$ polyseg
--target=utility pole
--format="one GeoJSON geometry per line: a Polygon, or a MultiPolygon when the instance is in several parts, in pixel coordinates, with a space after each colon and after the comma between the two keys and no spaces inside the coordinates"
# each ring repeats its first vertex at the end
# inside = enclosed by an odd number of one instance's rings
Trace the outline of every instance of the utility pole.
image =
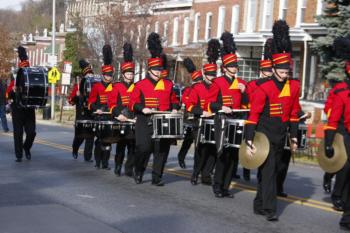
{"type": "MultiPolygon", "coordinates": [[[[55,34],[56,30],[55,26],[56,24],[56,0],[53,0],[52,11],[52,58],[56,57],[55,56],[55,34]]],[[[55,119],[55,85],[53,82],[51,85],[51,119],[55,119]]],[[[52,65],[54,67],[57,65],[55,60],[52,65]]]]}

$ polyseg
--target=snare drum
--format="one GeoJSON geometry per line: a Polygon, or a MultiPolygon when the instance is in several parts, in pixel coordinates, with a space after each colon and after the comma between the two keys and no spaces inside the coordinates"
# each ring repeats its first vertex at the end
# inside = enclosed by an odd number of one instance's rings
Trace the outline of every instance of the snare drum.
{"type": "Polygon", "coordinates": [[[243,140],[244,136],[244,124],[245,120],[239,119],[227,119],[225,123],[225,141],[224,146],[229,147],[240,148],[240,146],[243,140]]]}
{"type": "Polygon", "coordinates": [[[120,137],[120,126],[119,122],[115,121],[98,121],[97,120],[95,130],[96,128],[96,134],[102,143],[109,143],[111,144],[116,143],[119,141],[120,137]]]}
{"type": "Polygon", "coordinates": [[[126,139],[128,140],[135,139],[135,124],[131,122],[118,122],[119,131],[120,131],[119,139],[126,139]]]}
{"type": "MultiPolygon", "coordinates": [[[[299,125],[297,137],[298,142],[298,146],[297,149],[299,150],[303,150],[307,149],[307,126],[304,124],[300,125],[299,125]]],[[[285,143],[285,145],[284,149],[286,149],[290,150],[290,139],[289,135],[287,135],[285,143]]]]}
{"type": "Polygon", "coordinates": [[[95,122],[91,120],[76,120],[75,125],[75,132],[77,137],[83,138],[87,139],[94,138],[94,132],[95,122]]]}
{"type": "Polygon", "coordinates": [[[201,130],[200,143],[204,144],[205,143],[212,144],[216,144],[215,137],[215,133],[214,120],[212,119],[203,119],[202,128],[201,130]]]}
{"type": "Polygon", "coordinates": [[[44,67],[28,67],[24,68],[19,68],[16,79],[16,87],[18,88],[20,96],[20,101],[23,106],[28,107],[43,107],[46,105],[48,97],[48,90],[49,86],[48,82],[47,71],[44,67]]]}
{"type": "Polygon", "coordinates": [[[153,129],[153,133],[152,138],[155,139],[160,139],[164,138],[173,139],[181,139],[184,137],[183,114],[177,113],[171,113],[167,114],[154,114],[152,117],[153,129]]]}

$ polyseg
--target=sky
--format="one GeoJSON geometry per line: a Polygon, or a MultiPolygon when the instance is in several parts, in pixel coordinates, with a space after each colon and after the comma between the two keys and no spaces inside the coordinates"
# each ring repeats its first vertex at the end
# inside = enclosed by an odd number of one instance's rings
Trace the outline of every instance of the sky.
{"type": "Polygon", "coordinates": [[[20,10],[21,8],[21,3],[27,1],[25,0],[0,0],[0,9],[7,9],[20,10]]]}

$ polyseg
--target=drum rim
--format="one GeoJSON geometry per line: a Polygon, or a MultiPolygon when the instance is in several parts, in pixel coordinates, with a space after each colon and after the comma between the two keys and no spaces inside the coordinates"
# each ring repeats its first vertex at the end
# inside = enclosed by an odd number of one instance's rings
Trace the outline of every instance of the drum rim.
{"type": "Polygon", "coordinates": [[[91,120],[76,120],[76,123],[95,123],[95,121],[91,120]]]}
{"type": "Polygon", "coordinates": [[[176,117],[181,118],[183,118],[183,114],[181,113],[162,113],[158,114],[153,114],[153,117],[156,118],[164,117],[167,118],[176,118],[174,117],[178,118],[176,117]]]}
{"type": "Polygon", "coordinates": [[[118,122],[117,121],[113,121],[109,120],[110,121],[96,121],[94,122],[98,125],[118,125],[118,122]]]}

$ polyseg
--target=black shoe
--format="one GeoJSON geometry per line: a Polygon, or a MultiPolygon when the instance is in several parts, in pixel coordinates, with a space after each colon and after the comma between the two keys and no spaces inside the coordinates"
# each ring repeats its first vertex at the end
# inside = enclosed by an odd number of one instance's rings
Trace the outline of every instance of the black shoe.
{"type": "Polygon", "coordinates": [[[339,211],[344,211],[344,202],[340,199],[342,198],[337,197],[333,197],[335,198],[332,198],[333,208],[334,210],[339,211]]]}
{"type": "Polygon", "coordinates": [[[103,166],[102,169],[106,170],[110,170],[112,169],[108,166],[103,166]]]}
{"type": "Polygon", "coordinates": [[[201,183],[204,185],[212,185],[212,180],[210,176],[205,176],[203,177],[202,175],[201,179],[201,183]]]}
{"type": "Polygon", "coordinates": [[[9,131],[9,129],[4,130],[5,133],[8,133],[9,131]]]}
{"type": "Polygon", "coordinates": [[[261,209],[257,209],[259,210],[254,210],[254,214],[259,215],[266,216],[266,214],[265,210],[261,209]]]}
{"type": "Polygon", "coordinates": [[[324,178],[323,181],[323,188],[326,193],[331,193],[332,182],[331,179],[324,178]]]}
{"type": "Polygon", "coordinates": [[[278,191],[277,196],[285,198],[288,197],[288,194],[284,192],[279,192],[278,191]]]}
{"type": "Polygon", "coordinates": [[[95,166],[96,169],[100,169],[101,168],[100,164],[96,163],[95,166]]]}
{"type": "Polygon", "coordinates": [[[31,153],[29,149],[24,149],[26,159],[29,160],[31,160],[31,153]]]}
{"type": "Polygon", "coordinates": [[[350,231],[350,223],[339,223],[341,229],[344,230],[350,231]]]}
{"type": "Polygon", "coordinates": [[[266,216],[266,220],[269,221],[278,221],[278,217],[275,212],[271,211],[266,211],[266,215],[264,216],[266,216]]]}
{"type": "Polygon", "coordinates": [[[326,183],[324,184],[323,185],[324,191],[327,193],[331,193],[331,184],[330,183],[326,183]]]}
{"type": "Polygon", "coordinates": [[[158,178],[156,179],[152,179],[152,183],[151,184],[155,186],[164,186],[165,185],[163,181],[161,181],[163,180],[158,178]]]}
{"type": "Polygon", "coordinates": [[[73,152],[72,155],[73,158],[76,159],[78,158],[78,153],[77,152],[73,152]]]}
{"type": "Polygon", "coordinates": [[[121,176],[121,166],[120,165],[116,165],[115,169],[114,170],[114,174],[118,176],[121,176]]]}
{"type": "Polygon", "coordinates": [[[184,160],[178,160],[179,165],[182,169],[186,169],[186,164],[184,160]]]}
{"type": "Polygon", "coordinates": [[[22,158],[18,158],[14,161],[18,162],[22,162],[22,158]]]}
{"type": "Polygon", "coordinates": [[[235,174],[231,177],[234,179],[240,179],[241,178],[240,175],[236,174],[235,174]]]}
{"type": "Polygon", "coordinates": [[[143,177],[142,174],[137,174],[135,171],[133,175],[135,183],[137,184],[141,184],[142,182],[143,177]]]}
{"type": "Polygon", "coordinates": [[[222,188],[221,189],[220,185],[216,184],[213,185],[213,190],[215,197],[219,198],[223,198],[224,196],[222,188]]]}
{"type": "Polygon", "coordinates": [[[85,159],[84,161],[90,163],[94,161],[91,159],[89,160],[85,159]]]}
{"type": "Polygon", "coordinates": [[[222,192],[223,197],[232,198],[234,198],[234,194],[232,193],[228,190],[225,190],[225,188],[222,192]]]}
{"type": "Polygon", "coordinates": [[[191,184],[193,185],[197,185],[198,183],[198,175],[194,174],[192,174],[191,179],[191,184]]]}

